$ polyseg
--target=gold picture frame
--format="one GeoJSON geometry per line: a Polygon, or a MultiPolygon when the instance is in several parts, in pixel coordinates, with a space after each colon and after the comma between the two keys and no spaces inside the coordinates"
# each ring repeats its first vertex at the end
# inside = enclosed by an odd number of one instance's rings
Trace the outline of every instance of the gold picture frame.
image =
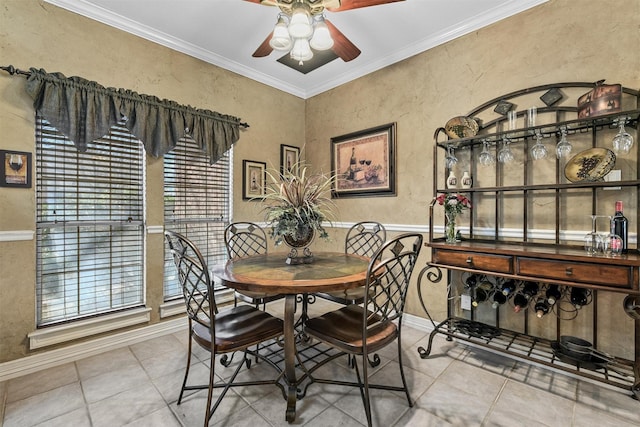
{"type": "Polygon", "coordinates": [[[332,187],[332,198],[380,196],[396,196],[396,176],[395,153],[396,123],[390,123],[361,131],[331,138],[332,148],[332,171],[337,178],[332,187]]]}

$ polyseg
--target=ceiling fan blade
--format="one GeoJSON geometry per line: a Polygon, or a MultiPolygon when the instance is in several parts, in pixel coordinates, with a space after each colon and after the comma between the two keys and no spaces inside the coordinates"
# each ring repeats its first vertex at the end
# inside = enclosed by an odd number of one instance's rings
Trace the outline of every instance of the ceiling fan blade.
{"type": "Polygon", "coordinates": [[[269,43],[272,37],[273,33],[272,31],[260,45],[252,55],[254,57],[265,57],[269,55],[273,50],[269,43]]]}
{"type": "Polygon", "coordinates": [[[331,36],[334,41],[332,49],[343,61],[348,62],[356,58],[360,55],[361,51],[342,33],[329,21],[325,19],[325,22],[329,30],[331,36]]]}
{"type": "Polygon", "coordinates": [[[327,7],[328,10],[335,12],[349,10],[366,7],[379,5],[401,1],[406,1],[404,0],[340,0],[341,5],[337,8],[327,7]]]}

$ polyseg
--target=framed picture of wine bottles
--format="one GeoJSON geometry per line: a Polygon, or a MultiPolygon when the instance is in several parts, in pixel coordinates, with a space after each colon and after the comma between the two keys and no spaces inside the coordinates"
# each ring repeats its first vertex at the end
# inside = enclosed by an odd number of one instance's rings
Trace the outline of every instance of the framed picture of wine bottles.
{"type": "Polygon", "coordinates": [[[32,154],[27,152],[22,152],[6,150],[0,150],[0,187],[7,187],[31,188],[31,174],[32,176],[31,167],[32,154]]]}
{"type": "Polygon", "coordinates": [[[331,138],[332,148],[332,171],[337,178],[333,183],[332,198],[346,197],[395,196],[396,192],[395,187],[395,151],[396,123],[390,123],[384,125],[336,137],[331,138]]]}

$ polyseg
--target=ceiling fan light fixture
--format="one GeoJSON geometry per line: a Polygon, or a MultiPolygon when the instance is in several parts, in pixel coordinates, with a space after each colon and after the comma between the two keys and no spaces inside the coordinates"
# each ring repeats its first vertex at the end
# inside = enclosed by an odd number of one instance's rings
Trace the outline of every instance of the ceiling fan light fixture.
{"type": "Polygon", "coordinates": [[[307,38],[311,36],[313,32],[310,10],[309,6],[305,3],[299,2],[293,6],[291,18],[288,28],[290,34],[294,39],[301,38],[307,38]]]}
{"type": "Polygon", "coordinates": [[[272,37],[268,44],[274,49],[282,51],[286,51],[290,50],[292,46],[292,42],[287,27],[287,23],[283,15],[280,15],[274,29],[272,37]]]}
{"type": "Polygon", "coordinates": [[[313,35],[310,41],[310,45],[313,49],[318,50],[327,50],[333,47],[334,43],[329,31],[328,27],[324,21],[324,17],[321,15],[315,16],[315,25],[313,35]]]}
{"type": "Polygon", "coordinates": [[[309,60],[313,58],[313,53],[306,38],[298,38],[294,40],[292,50],[291,48],[290,54],[291,58],[297,61],[302,65],[303,62],[309,60]]]}

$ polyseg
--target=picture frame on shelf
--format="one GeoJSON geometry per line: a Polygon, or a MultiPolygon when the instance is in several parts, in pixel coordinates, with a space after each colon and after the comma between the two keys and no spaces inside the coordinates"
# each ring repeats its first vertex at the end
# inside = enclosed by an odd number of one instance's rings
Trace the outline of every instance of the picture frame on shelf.
{"type": "Polygon", "coordinates": [[[259,201],[263,199],[266,193],[266,163],[252,160],[243,160],[243,184],[242,189],[243,200],[254,200],[259,201]]]}
{"type": "Polygon", "coordinates": [[[396,167],[395,162],[396,124],[395,122],[331,138],[331,164],[332,172],[337,177],[332,187],[332,198],[384,196],[396,196],[396,167]]]}
{"type": "Polygon", "coordinates": [[[11,150],[0,150],[0,187],[31,188],[32,184],[31,175],[32,177],[32,154],[28,152],[15,151],[11,150]]]}
{"type": "Polygon", "coordinates": [[[280,146],[280,172],[282,176],[287,172],[297,175],[298,171],[298,167],[300,159],[300,148],[298,147],[282,144],[280,146]]]}

